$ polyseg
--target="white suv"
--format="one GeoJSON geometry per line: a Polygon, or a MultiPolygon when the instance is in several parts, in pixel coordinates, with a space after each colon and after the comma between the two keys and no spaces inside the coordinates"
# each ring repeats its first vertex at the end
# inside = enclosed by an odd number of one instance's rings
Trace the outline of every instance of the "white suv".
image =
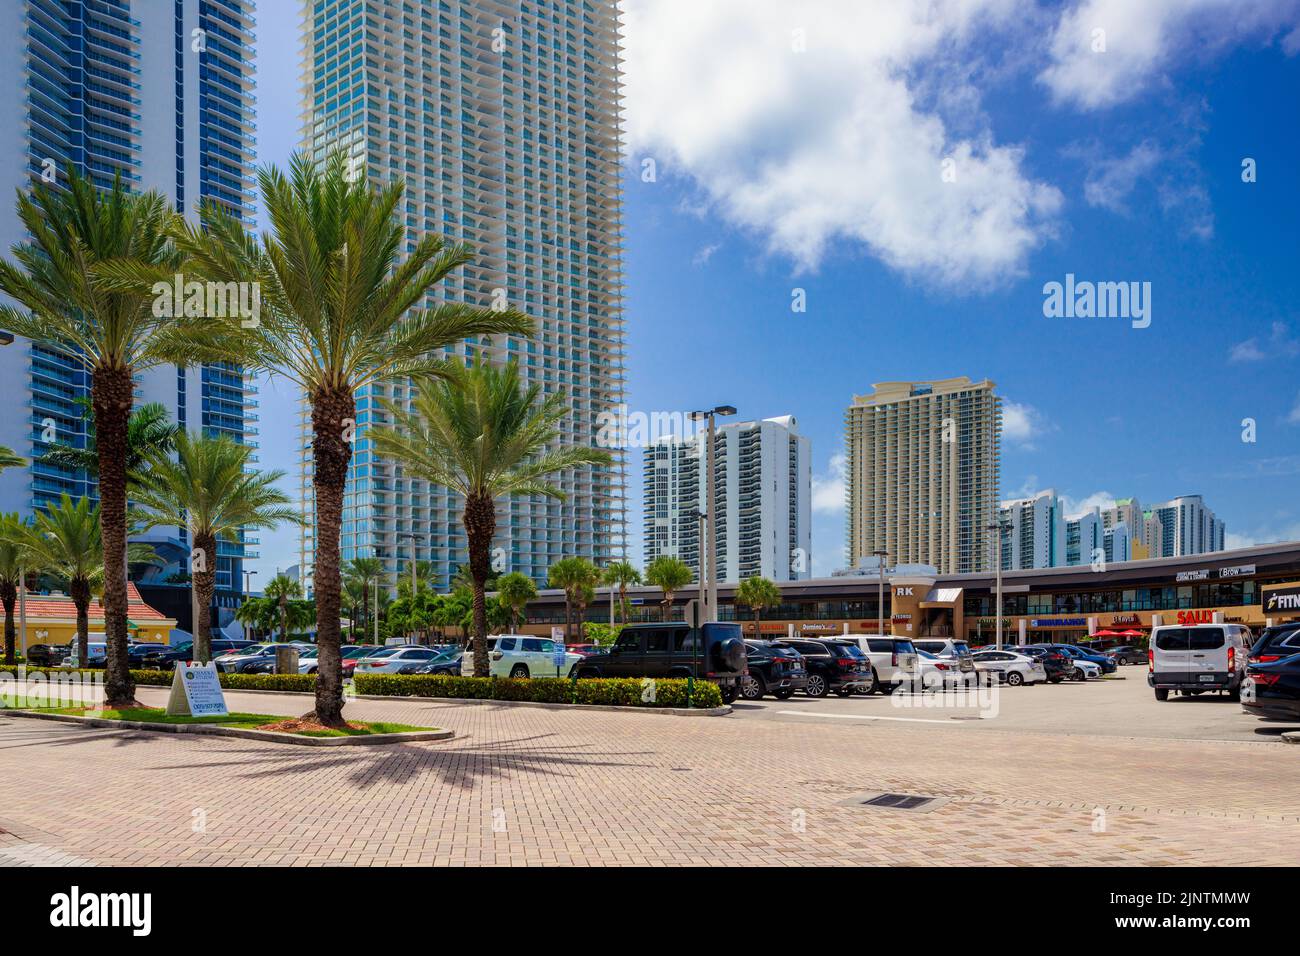
{"type": "Polygon", "coordinates": [[[875,634],[847,634],[847,639],[855,641],[869,660],[872,668],[871,682],[861,689],[861,693],[868,694],[878,691],[889,694],[901,684],[910,684],[916,681],[920,672],[916,650],[910,638],[883,636],[875,634]]]}
{"type": "Polygon", "coordinates": [[[923,637],[912,640],[916,649],[930,653],[940,658],[951,659],[956,662],[959,674],[963,676],[972,676],[977,672],[969,645],[965,640],[946,638],[923,637]]]}
{"type": "Polygon", "coordinates": [[[1167,700],[1170,690],[1177,690],[1184,695],[1196,696],[1210,689],[1225,692],[1234,699],[1238,698],[1252,643],[1251,631],[1242,625],[1226,624],[1160,626],[1153,630],[1150,641],[1148,684],[1153,688],[1157,701],[1167,700]]]}
{"type": "MultiPolygon", "coordinates": [[[[555,657],[556,643],[552,639],[523,635],[499,635],[487,637],[490,676],[520,678],[557,676],[555,657]]],[[[471,639],[461,660],[461,676],[474,676],[473,640],[471,639]]],[[[584,657],[566,650],[564,654],[564,662],[558,669],[558,676],[568,677],[573,667],[584,657]]]]}

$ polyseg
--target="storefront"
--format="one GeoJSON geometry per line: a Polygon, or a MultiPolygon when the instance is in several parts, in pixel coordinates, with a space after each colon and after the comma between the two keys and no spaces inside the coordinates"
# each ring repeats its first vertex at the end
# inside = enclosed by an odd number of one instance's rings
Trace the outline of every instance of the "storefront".
{"type": "Polygon", "coordinates": [[[1262,614],[1272,623],[1279,623],[1300,620],[1300,581],[1292,581],[1264,587],[1261,592],[1262,614]]]}
{"type": "MultiPolygon", "coordinates": [[[[76,608],[70,597],[60,594],[46,595],[27,595],[25,602],[26,640],[24,644],[21,629],[16,638],[19,650],[25,658],[28,646],[36,644],[67,645],[74,639],[76,634],[76,608]]],[[[134,584],[128,583],[128,635],[130,639],[145,642],[168,643],[171,629],[176,626],[176,621],[166,617],[143,601],[134,584]]],[[[91,642],[104,640],[104,611],[99,599],[92,599],[88,611],[88,625],[91,642]]],[[[15,628],[18,629],[19,608],[15,605],[15,628]]]]}

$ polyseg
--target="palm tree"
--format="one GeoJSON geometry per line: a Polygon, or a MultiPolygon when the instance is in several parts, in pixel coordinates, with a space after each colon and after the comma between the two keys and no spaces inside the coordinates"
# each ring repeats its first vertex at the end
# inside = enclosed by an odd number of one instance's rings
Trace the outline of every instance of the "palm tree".
{"type": "Polygon", "coordinates": [[[6,446],[0,446],[0,471],[12,467],[21,467],[27,463],[26,459],[18,455],[6,446]]]}
{"type": "Polygon", "coordinates": [[[693,581],[695,577],[689,566],[676,557],[661,555],[648,565],[644,575],[646,583],[660,587],[663,593],[662,610],[662,618],[666,623],[670,618],[670,611],[674,594],[693,581]]]}
{"type": "Polygon", "coordinates": [[[165,197],[155,192],[130,193],[117,177],[111,189],[101,190],[69,165],[64,188],[48,188],[43,182],[18,197],[17,214],[29,239],[12,246],[14,261],[0,260],[0,289],[18,305],[0,305],[0,326],[76,358],[89,371],[96,428],[107,653],[104,696],[109,707],[130,705],[134,692],[127,657],[127,498],[128,462],[127,427],[136,392],[132,376],[162,363],[187,363],[202,358],[194,331],[209,323],[205,318],[155,314],[156,294],[136,273],[173,274],[181,261],[169,238],[181,219],[165,197]]]}
{"type": "MultiPolygon", "coordinates": [[[[370,596],[376,582],[382,582],[385,576],[382,563],[378,558],[352,558],[343,571],[344,586],[359,593],[362,612],[363,633],[370,633],[370,596]]],[[[354,621],[352,638],[355,642],[355,623],[354,621]]]]}
{"type": "Polygon", "coordinates": [[[548,586],[565,591],[566,614],[565,631],[566,643],[574,643],[573,624],[589,601],[588,595],[600,579],[600,571],[588,559],[577,557],[558,559],[548,570],[548,586]]]}
{"type": "Polygon", "coordinates": [[[752,576],[741,581],[737,588],[734,599],[734,603],[749,607],[753,610],[755,626],[755,639],[761,638],[760,617],[763,609],[780,605],[782,598],[780,591],[776,584],[770,580],[759,576],[752,576]]]}
{"type": "Polygon", "coordinates": [[[266,598],[250,598],[245,599],[234,613],[234,618],[255,634],[259,634],[264,631],[269,632],[273,626],[278,610],[274,602],[266,598]]]}
{"type": "Polygon", "coordinates": [[[419,388],[412,415],[391,402],[385,404],[397,427],[376,429],[374,440],[377,453],[403,461],[408,475],[456,490],[464,498],[462,521],[466,531],[472,580],[475,676],[488,676],[486,643],[487,619],[485,585],[490,573],[490,544],[496,529],[496,497],[538,495],[564,500],[564,492],[547,481],[552,475],[584,465],[607,464],[612,459],[605,450],[573,446],[552,447],[559,439],[558,423],[570,413],[563,392],[542,398],[540,383],[522,387],[515,361],[499,367],[482,360],[472,367],[450,365],[444,379],[419,388]]]}
{"type": "MultiPolygon", "coordinates": [[[[302,589],[299,581],[282,573],[278,573],[267,583],[263,593],[265,598],[271,601],[278,610],[280,625],[280,640],[288,640],[289,619],[288,606],[290,601],[302,599],[302,589]]],[[[318,620],[318,633],[320,624],[318,620]]],[[[338,626],[336,621],[336,631],[338,626]]]]}
{"type": "MultiPolygon", "coordinates": [[[[103,551],[100,508],[91,506],[86,496],[73,501],[65,492],[57,506],[49,503],[35,513],[34,521],[27,534],[37,564],[64,584],[76,610],[77,645],[76,656],[83,661],[88,658],[88,612],[91,598],[105,583],[105,567],[101,557],[103,551]]],[[[153,548],[142,544],[129,544],[123,557],[130,563],[157,563],[153,548]]]]}
{"type": "Polygon", "coordinates": [[[0,514],[0,600],[5,614],[4,637],[4,661],[11,666],[15,660],[15,628],[14,609],[20,584],[24,576],[29,578],[41,570],[30,537],[30,529],[19,517],[18,513],[0,514]]]}
{"type": "MultiPolygon", "coordinates": [[[[127,449],[126,470],[129,487],[133,490],[140,484],[149,457],[156,452],[166,454],[174,449],[176,436],[183,428],[170,420],[166,408],[160,403],[146,403],[133,410],[128,420],[126,445],[127,449]]],[[[68,444],[54,443],[38,460],[43,464],[50,465],[74,472],[83,471],[92,478],[98,476],[98,456],[95,438],[93,407],[86,399],[78,399],[76,404],[83,405],[87,431],[87,443],[85,448],[76,448],[68,444]]]]}
{"type": "Polygon", "coordinates": [[[236,442],[231,436],[180,432],[174,436],[175,458],[156,448],[146,459],[147,472],[132,493],[135,502],[147,511],[140,516],[144,526],[175,525],[189,528],[193,550],[191,572],[197,607],[197,619],[194,623],[194,660],[205,664],[210,658],[211,623],[210,610],[215,589],[218,538],[238,545],[241,529],[271,529],[283,521],[300,523],[299,512],[289,507],[289,497],[274,486],[285,474],[281,471],[260,472],[247,469],[253,447],[236,442]]]}
{"type": "Polygon", "coordinates": [[[627,624],[627,588],[631,585],[638,585],[642,583],[642,576],[636,567],[626,560],[610,563],[605,569],[602,582],[611,587],[617,587],[619,592],[620,616],[623,624],[627,624]]]}
{"type": "Polygon", "coordinates": [[[352,177],[343,153],[335,151],[319,169],[306,154],[294,154],[288,176],[272,165],[258,172],[261,193],[272,228],[259,242],[245,233],[242,223],[217,204],[206,205],[202,225],[186,226],[177,240],[190,270],[212,281],[256,281],[260,287],[261,315],[252,329],[237,321],[209,322],[204,347],[211,354],[248,367],[275,371],[301,387],[311,407],[316,526],[314,573],[319,651],[315,719],[328,726],[342,725],[343,689],[339,651],[341,514],[356,422],[356,391],[374,383],[405,377],[439,377],[448,363],[438,352],[468,338],[493,334],[532,335],[533,323],[523,313],[449,302],[421,309],[441,280],[473,259],[469,249],[430,233],[415,239],[399,263],[399,254],[408,244],[401,211],[403,180],[372,190],[365,177],[352,177]]]}
{"type": "Polygon", "coordinates": [[[536,598],[538,591],[535,583],[530,577],[518,572],[510,572],[498,578],[496,582],[498,597],[510,610],[509,625],[512,631],[517,629],[523,618],[523,611],[527,604],[536,598]]]}

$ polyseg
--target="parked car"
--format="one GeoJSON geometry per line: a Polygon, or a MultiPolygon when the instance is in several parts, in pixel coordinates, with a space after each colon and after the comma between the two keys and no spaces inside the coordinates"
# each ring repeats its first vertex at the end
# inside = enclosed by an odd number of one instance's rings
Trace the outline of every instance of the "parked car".
{"type": "MultiPolygon", "coordinates": [[[[173,670],[177,661],[190,662],[193,658],[193,641],[186,640],[173,645],[153,645],[140,657],[143,668],[173,670]]],[[[213,639],[210,643],[210,654],[214,659],[218,656],[233,651],[253,646],[252,641],[225,639],[213,639]]]]}
{"type": "Polygon", "coordinates": [[[801,638],[787,642],[802,656],[807,672],[807,678],[804,692],[810,697],[823,697],[833,690],[838,696],[846,697],[855,692],[865,692],[865,688],[871,685],[871,663],[853,639],[811,639],[801,638]]]}
{"type": "Polygon", "coordinates": [[[891,636],[851,634],[847,637],[855,642],[868,659],[871,669],[871,681],[861,692],[868,694],[875,692],[890,693],[900,685],[914,683],[920,672],[917,653],[911,639],[891,636]]]}
{"type": "Polygon", "coordinates": [[[355,667],[359,660],[374,654],[392,649],[386,645],[350,645],[347,650],[341,649],[341,666],[344,679],[352,676],[355,667]]]}
{"type": "Polygon", "coordinates": [[[1156,627],[1152,633],[1149,660],[1148,684],[1154,689],[1156,700],[1167,701],[1170,690],[1176,690],[1186,696],[1195,696],[1210,690],[1225,692],[1234,699],[1238,697],[1251,647],[1250,630],[1242,625],[1226,624],[1200,624],[1196,625],[1156,627]]]}
{"type": "Polygon", "coordinates": [[[1073,670],[1071,674],[1071,679],[1078,682],[1083,682],[1090,679],[1100,679],[1102,675],[1102,670],[1100,666],[1094,662],[1080,658],[1073,658],[1073,670]]]}
{"type": "Polygon", "coordinates": [[[364,674],[401,674],[404,667],[428,663],[438,656],[438,652],[428,647],[415,645],[386,648],[381,652],[365,656],[359,659],[353,671],[353,676],[364,674]]]}
{"type": "Polygon", "coordinates": [[[957,661],[959,673],[974,675],[976,670],[974,662],[971,657],[971,651],[967,642],[959,639],[930,638],[913,639],[913,646],[919,651],[925,651],[942,658],[948,658],[957,661]]]}
{"type": "Polygon", "coordinates": [[[918,677],[921,689],[926,690],[958,685],[966,679],[960,669],[958,660],[954,658],[942,658],[928,651],[918,650],[918,677]]]}
{"type": "Polygon", "coordinates": [[[739,624],[727,622],[709,622],[696,629],[683,622],[628,624],[607,652],[579,659],[576,672],[578,677],[686,677],[691,675],[717,683],[725,703],[734,702],[740,691],[740,683],[746,671],[746,647],[739,624]]]}
{"type": "Polygon", "coordinates": [[[1087,661],[1097,665],[1101,674],[1115,673],[1118,666],[1116,661],[1105,655],[1091,652],[1072,644],[1057,644],[1051,646],[1060,648],[1068,655],[1077,660],[1087,661]]]}
{"type": "Polygon", "coordinates": [[[1244,711],[1264,719],[1294,722],[1300,722],[1300,652],[1265,662],[1250,661],[1241,688],[1241,701],[1244,711]]]}
{"type": "Polygon", "coordinates": [[[807,681],[807,671],[799,651],[787,643],[779,641],[746,640],[747,674],[742,678],[740,692],[745,700],[760,700],[767,692],[782,700],[792,696],[796,691],[805,689],[807,681]]]}
{"type": "Polygon", "coordinates": [[[1036,658],[1043,666],[1049,683],[1058,684],[1074,675],[1074,659],[1053,645],[1015,645],[1014,649],[1016,653],[1020,653],[1036,658]]]}
{"type": "MultiPolygon", "coordinates": [[[[87,651],[84,659],[76,661],[75,666],[83,668],[94,669],[106,667],[107,647],[106,641],[93,639],[104,635],[90,634],[90,639],[87,643],[87,651]]],[[[72,668],[74,663],[71,651],[60,661],[58,666],[72,668]]]]}
{"type": "MultiPolygon", "coordinates": [[[[583,655],[564,650],[564,663],[557,668],[555,661],[556,642],[550,638],[514,634],[490,636],[487,640],[490,676],[519,678],[557,676],[567,677],[575,664],[584,659],[583,655]]],[[[461,660],[461,675],[472,676],[474,672],[473,641],[466,648],[461,660]]]]}
{"type": "Polygon", "coordinates": [[[1300,621],[1267,627],[1251,647],[1248,655],[1250,663],[1269,663],[1295,654],[1300,653],[1300,621]]]}
{"type": "Polygon", "coordinates": [[[1126,645],[1111,648],[1105,651],[1105,655],[1113,659],[1117,666],[1137,665],[1147,663],[1147,652],[1140,648],[1126,645]]]}
{"type": "Polygon", "coordinates": [[[1042,662],[1033,656],[1005,650],[1000,651],[995,649],[976,651],[972,655],[978,669],[996,675],[998,680],[1012,686],[1028,684],[1043,683],[1047,681],[1047,672],[1042,662]]]}
{"type": "Polygon", "coordinates": [[[275,657],[275,648],[280,645],[272,644],[255,644],[231,650],[219,655],[214,654],[213,661],[218,671],[224,673],[250,673],[253,666],[266,663],[268,659],[273,668],[275,657]]]}
{"type": "Polygon", "coordinates": [[[585,657],[601,653],[606,649],[597,644],[572,644],[566,646],[566,650],[571,653],[575,653],[585,657]]]}
{"type": "Polygon", "coordinates": [[[28,646],[26,658],[28,664],[34,666],[54,666],[60,663],[70,652],[70,644],[34,644],[28,646]]]}
{"type": "Polygon", "coordinates": [[[444,651],[428,662],[414,667],[409,673],[422,674],[457,676],[461,674],[461,663],[464,652],[460,647],[452,647],[444,651]]]}

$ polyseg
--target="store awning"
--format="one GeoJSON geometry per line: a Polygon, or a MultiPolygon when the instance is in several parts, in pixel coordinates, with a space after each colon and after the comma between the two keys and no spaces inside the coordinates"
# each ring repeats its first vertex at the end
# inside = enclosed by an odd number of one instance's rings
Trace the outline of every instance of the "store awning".
{"type": "Polygon", "coordinates": [[[954,607],[962,598],[963,588],[932,588],[918,605],[922,608],[937,607],[954,607]]]}

